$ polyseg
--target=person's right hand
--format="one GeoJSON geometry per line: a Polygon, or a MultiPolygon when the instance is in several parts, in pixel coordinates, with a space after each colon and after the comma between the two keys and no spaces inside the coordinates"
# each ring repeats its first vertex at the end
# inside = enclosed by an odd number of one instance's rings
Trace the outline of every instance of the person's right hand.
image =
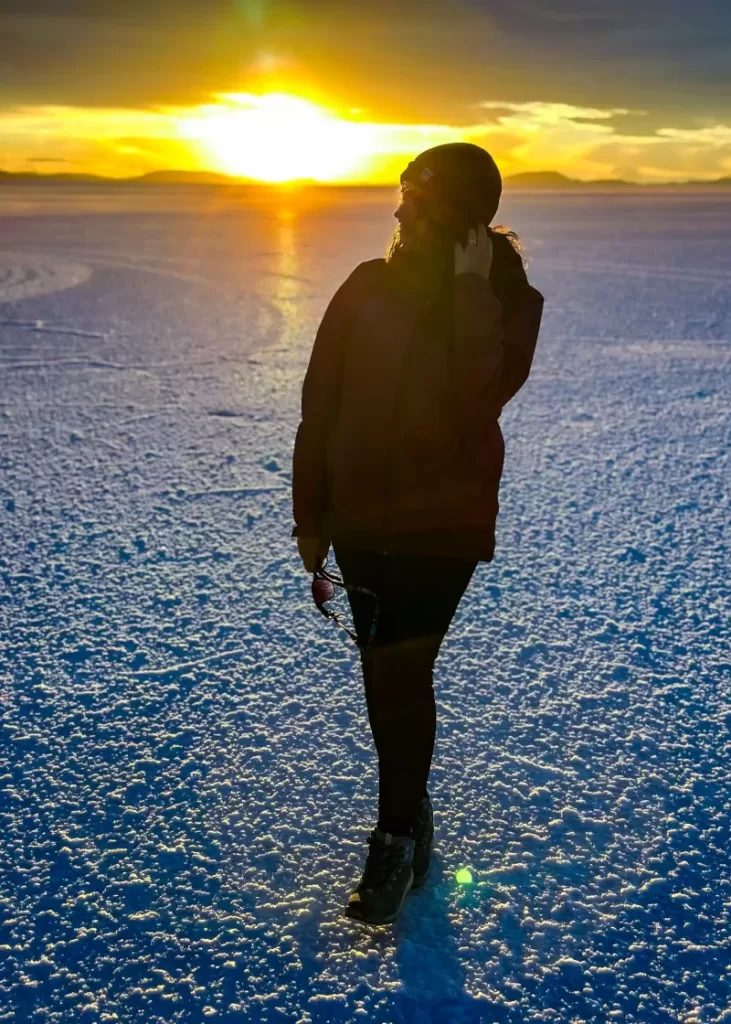
{"type": "Polygon", "coordinates": [[[492,240],[484,224],[479,221],[477,230],[469,228],[467,246],[463,249],[460,243],[456,242],[454,247],[455,259],[455,276],[470,273],[476,273],[487,279],[490,274],[493,255],[493,247],[492,240]]]}
{"type": "Polygon", "coordinates": [[[324,540],[318,537],[299,537],[298,535],[297,540],[298,550],[305,569],[309,573],[314,573],[316,569],[325,564],[329,550],[330,544],[329,540],[324,540]]]}

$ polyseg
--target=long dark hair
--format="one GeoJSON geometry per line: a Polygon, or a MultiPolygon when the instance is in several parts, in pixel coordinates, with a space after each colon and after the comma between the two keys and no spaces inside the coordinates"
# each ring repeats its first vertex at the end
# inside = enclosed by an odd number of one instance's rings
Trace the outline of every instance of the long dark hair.
{"type": "Polygon", "coordinates": [[[493,244],[493,259],[490,272],[490,278],[495,294],[501,301],[506,314],[513,311],[521,300],[527,280],[525,271],[528,261],[524,255],[519,237],[516,232],[503,225],[496,225],[488,228],[493,244]]]}
{"type": "MultiPolygon", "coordinates": [[[[469,228],[476,225],[468,224],[465,218],[453,218],[446,222],[433,219],[429,210],[409,186],[401,186],[401,195],[407,187],[429,225],[430,242],[424,253],[404,249],[400,234],[400,225],[396,227],[387,249],[385,258],[414,294],[430,298],[441,295],[452,284],[454,276],[454,246],[457,241],[464,247],[467,243],[469,228]]],[[[487,226],[493,245],[493,257],[490,278],[495,294],[501,301],[506,315],[513,311],[520,302],[527,279],[525,271],[528,261],[525,257],[519,237],[516,233],[504,225],[487,226]]]]}

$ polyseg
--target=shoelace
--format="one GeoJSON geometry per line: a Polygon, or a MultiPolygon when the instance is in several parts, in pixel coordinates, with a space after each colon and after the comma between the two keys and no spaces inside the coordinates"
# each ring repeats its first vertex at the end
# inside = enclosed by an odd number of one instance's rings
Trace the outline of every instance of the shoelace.
{"type": "Polygon", "coordinates": [[[403,860],[403,847],[397,844],[386,844],[379,840],[375,835],[371,834],[368,838],[369,852],[366,863],[364,883],[366,888],[374,888],[385,882],[393,871],[403,860]]]}

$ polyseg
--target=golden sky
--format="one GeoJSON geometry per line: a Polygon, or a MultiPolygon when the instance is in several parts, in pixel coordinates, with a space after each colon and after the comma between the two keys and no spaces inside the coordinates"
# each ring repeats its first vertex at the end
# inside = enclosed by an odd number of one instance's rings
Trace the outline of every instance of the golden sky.
{"type": "Polygon", "coordinates": [[[647,182],[731,176],[731,25],[726,0],[695,0],[691,25],[684,0],[616,0],[610,5],[589,0],[430,0],[371,0],[367,8],[333,0],[209,0],[205,5],[188,0],[22,0],[3,0],[0,18],[0,118],[0,170],[86,172],[122,177],[163,169],[210,170],[271,181],[305,178],[321,181],[395,185],[405,164],[425,147],[462,139],[484,145],[495,157],[504,174],[551,169],[582,179],[618,177],[647,182]]]}

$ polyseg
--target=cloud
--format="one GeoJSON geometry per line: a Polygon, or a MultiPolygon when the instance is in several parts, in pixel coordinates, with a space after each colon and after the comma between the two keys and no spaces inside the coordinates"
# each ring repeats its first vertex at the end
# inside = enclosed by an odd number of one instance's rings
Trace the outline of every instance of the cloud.
{"type": "Polygon", "coordinates": [[[512,113],[527,114],[531,120],[546,124],[557,124],[563,121],[592,121],[612,118],[618,114],[647,113],[643,111],[635,111],[624,108],[615,108],[603,109],[578,106],[566,103],[535,101],[520,103],[507,103],[495,101],[483,101],[476,105],[488,109],[492,108],[508,111],[512,113]]]}
{"type": "Polygon", "coordinates": [[[660,127],[643,134],[624,134],[611,123],[612,119],[629,115],[645,115],[645,111],[614,107],[604,109],[538,101],[505,104],[486,100],[480,107],[500,110],[496,121],[474,126],[469,131],[475,142],[479,138],[502,159],[507,171],[555,169],[581,179],[616,177],[645,181],[682,180],[689,177],[712,178],[727,174],[731,168],[731,125],[718,123],[689,128],[660,127]],[[502,138],[507,130],[520,140],[503,147],[502,138]]]}
{"type": "Polygon", "coordinates": [[[24,169],[28,163],[70,163],[80,170],[112,176],[123,176],[161,167],[188,166],[195,163],[197,151],[189,145],[182,145],[178,139],[176,114],[174,110],[153,112],[118,109],[82,108],[63,106],[19,107],[0,113],[0,136],[3,140],[3,169],[16,171],[24,169]]]}
{"type": "MultiPolygon", "coordinates": [[[[626,107],[598,107],[547,101],[503,102],[488,100],[474,105],[492,116],[459,126],[442,123],[371,122],[362,117],[340,119],[333,113],[322,125],[342,149],[347,139],[350,152],[357,156],[344,179],[397,184],[399,175],[410,159],[427,147],[466,139],[492,151],[505,175],[522,171],[554,169],[582,179],[616,177],[648,181],[719,177],[731,173],[731,124],[719,121],[681,127],[668,124],[642,132],[624,132],[617,127],[629,116],[642,117],[644,112],[626,107]]],[[[17,107],[0,113],[0,135],[3,139],[5,170],[20,170],[30,162],[72,162],[80,169],[118,177],[162,168],[222,170],[221,145],[235,131],[229,154],[231,166],[244,162],[249,125],[260,124],[261,117],[249,121],[245,114],[260,107],[263,98],[254,94],[219,94],[207,104],[140,110],[62,106],[17,107]]]]}
{"type": "Polygon", "coordinates": [[[1,0],[0,17],[0,102],[134,108],[203,102],[215,92],[253,89],[259,79],[287,79],[272,83],[292,90],[306,85],[339,103],[344,111],[356,105],[385,120],[436,121],[456,125],[474,96],[486,93],[491,100],[526,101],[537,95],[556,102],[581,97],[585,106],[646,106],[727,116],[731,81],[728,59],[728,0],[694,0],[692,20],[688,18],[687,0],[663,0],[661,18],[657,13],[658,0],[615,0],[611,5],[575,0],[372,0],[366,5],[337,0],[179,0],[1,0]]]}

